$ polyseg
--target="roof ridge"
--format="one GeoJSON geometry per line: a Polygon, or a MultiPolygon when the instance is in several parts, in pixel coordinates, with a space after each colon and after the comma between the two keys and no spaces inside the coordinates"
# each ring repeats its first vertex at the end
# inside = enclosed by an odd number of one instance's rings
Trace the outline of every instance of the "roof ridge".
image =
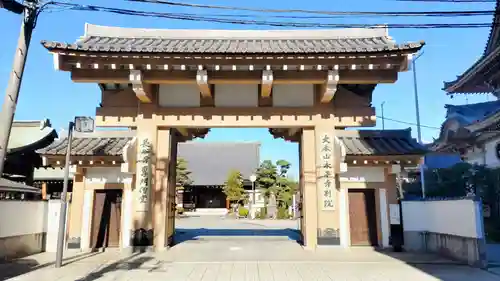
{"type": "Polygon", "coordinates": [[[392,41],[388,33],[388,25],[375,25],[370,28],[355,28],[333,29],[284,29],[280,30],[276,29],[270,30],[226,30],[222,29],[218,30],[210,29],[160,29],[138,28],[129,28],[113,26],[104,26],[85,23],[85,33],[84,37],[94,36],[99,37],[122,37],[145,38],[160,38],[183,39],[305,39],[324,39],[351,38],[368,38],[385,37],[392,41]]]}

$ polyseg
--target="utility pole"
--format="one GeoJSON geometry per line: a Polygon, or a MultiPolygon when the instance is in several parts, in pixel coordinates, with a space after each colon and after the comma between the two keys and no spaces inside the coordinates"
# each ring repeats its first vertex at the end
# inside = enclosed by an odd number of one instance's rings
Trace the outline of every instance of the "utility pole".
{"type": "Polygon", "coordinates": [[[385,122],[384,107],[385,101],[381,103],[381,111],[382,117],[381,115],[382,119],[382,130],[385,130],[385,122]]]}
{"type": "Polygon", "coordinates": [[[38,13],[38,0],[26,0],[21,4],[11,0],[0,0],[0,7],[12,12],[19,14],[23,13],[23,19],[19,36],[11,74],[8,83],[1,114],[0,125],[0,178],[3,173],[4,164],[10,135],[19,93],[25,66],[30,43],[33,30],[35,26],[38,13]]]}
{"type": "Polygon", "coordinates": [[[416,60],[422,56],[423,52],[416,57],[412,60],[413,80],[415,105],[416,113],[417,133],[417,138],[419,143],[421,144],[422,142],[421,133],[420,116],[419,105],[418,94],[417,79],[416,64],[416,60]]]}

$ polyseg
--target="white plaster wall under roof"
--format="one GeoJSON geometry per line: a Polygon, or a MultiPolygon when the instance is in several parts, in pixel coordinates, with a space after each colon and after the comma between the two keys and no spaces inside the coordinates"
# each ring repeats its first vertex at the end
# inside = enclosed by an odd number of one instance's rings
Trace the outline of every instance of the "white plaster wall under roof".
{"type": "Polygon", "coordinates": [[[200,92],[197,85],[183,84],[163,84],[159,86],[159,105],[163,107],[200,107],[200,92]]]}
{"type": "Polygon", "coordinates": [[[216,84],[214,88],[215,88],[215,107],[258,107],[258,85],[234,84],[216,84]]]}
{"type": "Polygon", "coordinates": [[[273,106],[280,107],[291,107],[314,106],[314,85],[310,84],[279,84],[273,86],[272,98],[273,100],[273,106]]]}
{"type": "Polygon", "coordinates": [[[388,29],[387,25],[375,25],[371,28],[358,28],[330,29],[320,30],[316,29],[306,30],[240,30],[186,29],[159,29],[137,28],[128,28],[96,25],[85,23],[85,36],[120,37],[151,38],[194,39],[285,39],[325,39],[348,38],[388,37],[388,29]]]}

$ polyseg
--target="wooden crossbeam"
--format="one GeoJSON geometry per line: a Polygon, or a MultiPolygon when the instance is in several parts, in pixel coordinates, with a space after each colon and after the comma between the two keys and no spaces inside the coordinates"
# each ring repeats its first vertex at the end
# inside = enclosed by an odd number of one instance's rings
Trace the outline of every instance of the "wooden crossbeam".
{"type": "MultiPolygon", "coordinates": [[[[397,70],[339,70],[339,79],[338,84],[366,84],[393,83],[397,81],[398,75],[397,70]]],[[[125,70],[83,69],[76,69],[71,72],[71,77],[74,82],[91,83],[130,83],[130,71],[125,70]]],[[[142,83],[151,84],[197,84],[196,71],[172,71],[150,70],[141,72],[142,83]]],[[[299,71],[275,71],[273,73],[273,84],[323,84],[327,82],[327,76],[324,71],[309,70],[299,71]]],[[[207,71],[207,84],[262,84],[262,73],[258,72],[236,71],[207,71]]]]}
{"type": "Polygon", "coordinates": [[[321,103],[329,103],[333,98],[338,88],[338,83],[340,79],[338,70],[330,70],[332,71],[328,71],[327,78],[327,80],[322,86],[321,98],[320,99],[321,103]]]}
{"type": "Polygon", "coordinates": [[[153,101],[153,96],[152,92],[153,90],[152,85],[143,83],[143,75],[142,71],[138,70],[130,70],[129,78],[131,85],[132,83],[132,88],[135,93],[137,97],[141,102],[148,103],[152,103],[153,101]]]}
{"type": "Polygon", "coordinates": [[[266,98],[270,97],[272,91],[273,79],[273,72],[270,70],[263,70],[262,75],[261,94],[262,97],[266,98]]]}

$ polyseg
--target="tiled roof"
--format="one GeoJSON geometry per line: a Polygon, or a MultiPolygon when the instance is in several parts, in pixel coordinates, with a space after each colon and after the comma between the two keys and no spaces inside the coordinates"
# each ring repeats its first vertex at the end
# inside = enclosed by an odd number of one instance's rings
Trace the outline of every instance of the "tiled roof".
{"type": "Polygon", "coordinates": [[[190,178],[193,180],[193,185],[223,185],[229,173],[232,169],[236,169],[242,173],[244,179],[248,179],[256,170],[260,163],[260,143],[256,142],[197,142],[192,142],[180,143],[178,147],[178,157],[186,160],[188,168],[191,172],[190,178]]]}
{"type": "Polygon", "coordinates": [[[44,147],[52,143],[57,136],[55,129],[51,127],[50,121],[48,120],[34,121],[15,121],[13,122],[10,136],[8,144],[7,151],[9,154],[16,153],[21,153],[27,151],[33,151],[44,147]]]}
{"type": "MultiPolygon", "coordinates": [[[[97,133],[83,134],[75,134],[72,140],[71,151],[71,155],[80,156],[89,156],[93,155],[100,156],[119,156],[123,154],[123,150],[126,145],[132,138],[133,132],[121,132],[112,134],[111,132],[95,132],[97,133]]],[[[67,137],[59,139],[50,145],[36,152],[43,155],[65,155],[68,143],[67,137]]]]}
{"type": "Polygon", "coordinates": [[[348,156],[386,156],[409,155],[420,155],[425,154],[428,150],[411,137],[411,132],[410,128],[405,130],[365,130],[357,131],[337,130],[337,136],[344,145],[348,156]]]}
{"type": "Polygon", "coordinates": [[[388,35],[385,27],[373,28],[359,28],[332,30],[167,30],[127,28],[87,25],[85,35],[75,43],[65,43],[50,41],[42,41],[42,45],[50,50],[58,49],[91,52],[188,53],[223,54],[257,54],[261,53],[274,54],[339,53],[367,53],[403,51],[416,52],[425,44],[421,42],[397,44],[388,35]]]}
{"type": "MultiPolygon", "coordinates": [[[[498,58],[498,49],[500,45],[500,29],[498,24],[500,21],[500,0],[497,0],[495,7],[495,15],[493,16],[492,23],[488,37],[482,56],[473,64],[453,81],[445,81],[443,89],[450,94],[457,93],[487,93],[492,92],[492,88],[484,83],[487,79],[483,74],[479,73],[481,70],[489,68],[492,62],[494,63],[498,58]]],[[[494,70],[493,73],[497,73],[494,70]]]]}

